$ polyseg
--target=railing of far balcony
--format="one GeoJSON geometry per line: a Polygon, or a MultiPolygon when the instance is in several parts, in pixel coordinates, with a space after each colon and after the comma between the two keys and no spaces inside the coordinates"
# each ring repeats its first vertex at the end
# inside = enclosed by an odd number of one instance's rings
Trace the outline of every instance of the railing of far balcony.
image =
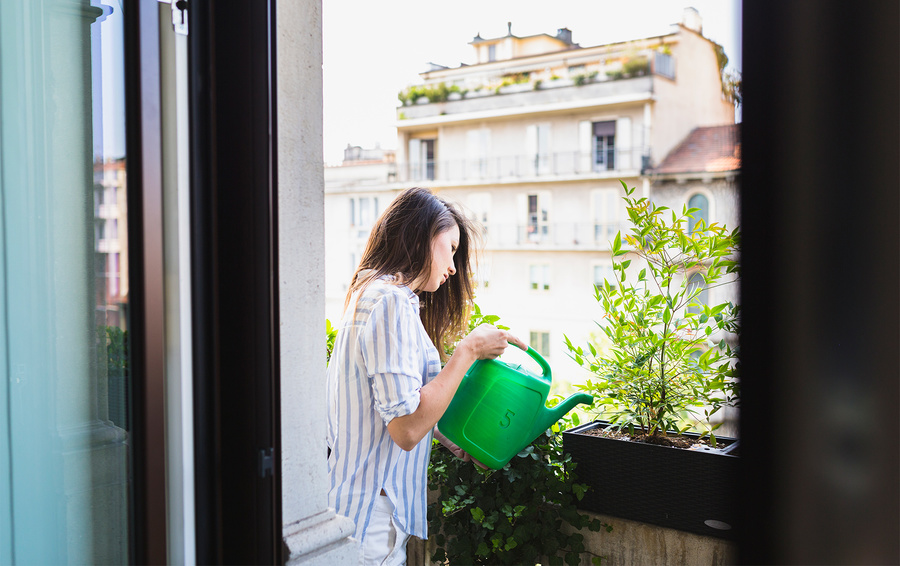
{"type": "Polygon", "coordinates": [[[526,223],[492,222],[484,225],[484,241],[489,249],[518,249],[523,248],[557,250],[609,250],[617,232],[626,228],[626,223],[617,221],[576,222],[526,223]]]}
{"type": "Polygon", "coordinates": [[[602,151],[602,155],[591,152],[560,152],[530,155],[497,156],[465,159],[435,160],[416,162],[400,162],[396,164],[396,182],[423,181],[458,182],[474,184],[514,180],[582,177],[601,178],[607,175],[614,176],[626,172],[643,171],[649,164],[649,152],[640,148],[617,148],[602,151]]]}

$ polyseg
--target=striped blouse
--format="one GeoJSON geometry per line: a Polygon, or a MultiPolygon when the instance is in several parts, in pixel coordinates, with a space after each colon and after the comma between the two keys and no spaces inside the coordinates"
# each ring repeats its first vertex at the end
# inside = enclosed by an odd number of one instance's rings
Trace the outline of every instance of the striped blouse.
{"type": "Polygon", "coordinates": [[[331,451],[328,460],[330,483],[328,502],[339,513],[355,521],[357,540],[363,541],[377,496],[383,489],[395,506],[394,521],[405,533],[425,539],[427,535],[426,505],[427,474],[432,438],[431,432],[410,452],[402,450],[390,437],[386,426],[393,418],[413,413],[419,405],[419,390],[440,372],[440,356],[421,323],[418,298],[408,287],[394,285],[384,280],[371,281],[358,298],[354,295],[339,327],[327,372],[326,399],[328,408],[327,443],[331,451]]]}

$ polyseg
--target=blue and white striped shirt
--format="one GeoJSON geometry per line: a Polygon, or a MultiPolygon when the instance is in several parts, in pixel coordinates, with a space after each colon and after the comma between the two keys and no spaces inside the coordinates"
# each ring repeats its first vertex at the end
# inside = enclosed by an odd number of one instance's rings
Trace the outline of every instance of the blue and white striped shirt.
{"type": "Polygon", "coordinates": [[[428,433],[412,451],[403,451],[390,437],[386,426],[393,418],[413,413],[419,405],[419,390],[440,372],[440,356],[419,319],[419,300],[409,287],[394,285],[384,280],[374,280],[358,295],[354,295],[340,324],[328,368],[326,401],[328,406],[327,443],[331,451],[328,461],[330,480],[329,503],[337,512],[355,521],[357,540],[363,541],[376,499],[382,488],[395,506],[394,521],[404,533],[427,539],[427,471],[433,434],[428,433]]]}

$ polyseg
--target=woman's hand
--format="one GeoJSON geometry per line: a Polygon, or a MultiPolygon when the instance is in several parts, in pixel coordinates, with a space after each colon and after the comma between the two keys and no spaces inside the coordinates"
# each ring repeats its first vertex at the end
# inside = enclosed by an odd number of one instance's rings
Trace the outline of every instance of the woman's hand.
{"type": "Polygon", "coordinates": [[[461,459],[466,462],[471,461],[483,469],[487,469],[488,467],[473,457],[460,447],[455,444],[440,432],[436,426],[434,429],[434,435],[442,445],[449,449],[456,457],[461,459]]]}
{"type": "Polygon", "coordinates": [[[472,330],[457,346],[457,350],[461,347],[468,349],[474,359],[493,359],[501,355],[509,344],[513,344],[523,350],[527,350],[528,346],[518,338],[506,331],[497,328],[489,324],[483,324],[472,330]]]}
{"type": "Polygon", "coordinates": [[[488,324],[483,324],[475,329],[459,342],[453,354],[436,378],[421,388],[419,406],[413,413],[392,419],[387,425],[388,431],[395,443],[404,450],[412,450],[418,443],[437,423],[450,403],[465,373],[477,359],[493,359],[502,354],[510,343],[526,351],[528,347],[520,340],[506,331],[498,329],[488,324]]]}

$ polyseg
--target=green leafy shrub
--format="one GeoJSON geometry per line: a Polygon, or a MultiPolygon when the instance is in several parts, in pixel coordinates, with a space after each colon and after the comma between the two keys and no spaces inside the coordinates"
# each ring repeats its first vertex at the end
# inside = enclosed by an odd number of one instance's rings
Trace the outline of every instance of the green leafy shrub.
{"type": "MultiPolygon", "coordinates": [[[[530,444],[500,470],[486,470],[456,457],[435,439],[429,473],[429,488],[438,492],[437,501],[428,506],[430,536],[437,545],[431,560],[439,563],[460,564],[522,564],[539,562],[554,564],[579,564],[586,551],[582,534],[575,531],[587,528],[591,531],[612,530],[610,526],[577,511],[576,505],[589,487],[576,481],[570,456],[563,453],[561,430],[569,424],[560,421],[530,444]]],[[[599,565],[602,558],[593,554],[592,562],[599,565]]]]}
{"type": "Polygon", "coordinates": [[[337,330],[327,318],[326,321],[326,363],[330,362],[330,358],[334,347],[335,340],[337,335],[337,330]]]}
{"type": "Polygon", "coordinates": [[[632,57],[623,63],[622,70],[625,75],[634,76],[645,74],[649,72],[650,68],[650,63],[648,58],[644,57],[632,57]]]}
{"type": "Polygon", "coordinates": [[[577,86],[581,86],[589,82],[593,81],[598,74],[597,70],[592,72],[584,74],[578,74],[573,77],[574,84],[577,86]]]}
{"type": "Polygon", "coordinates": [[[442,82],[435,85],[414,85],[409,87],[398,93],[398,98],[404,106],[415,104],[420,98],[427,98],[431,103],[440,102],[446,102],[451,93],[460,93],[463,97],[468,90],[462,89],[457,85],[448,86],[442,82]]]}
{"type": "MultiPolygon", "coordinates": [[[[592,531],[611,530],[610,526],[577,511],[576,504],[588,489],[586,485],[577,483],[571,458],[562,451],[562,429],[579,423],[577,415],[571,414],[543,433],[500,470],[487,470],[457,458],[435,439],[429,471],[429,489],[438,492],[437,500],[428,507],[430,537],[437,545],[431,560],[439,563],[460,564],[533,564],[538,561],[551,564],[578,564],[585,553],[584,536],[576,531],[586,528],[592,531]]],[[[483,315],[477,305],[473,305],[469,329],[485,322],[506,330],[494,315],[483,315]]],[[[599,565],[601,557],[593,555],[592,562],[599,565]]],[[[558,397],[549,401],[554,405],[562,399],[558,397]]]]}
{"type": "Polygon", "coordinates": [[[715,305],[701,304],[698,298],[702,290],[734,283],[739,273],[737,258],[741,232],[698,220],[692,230],[687,227],[697,210],[685,207],[680,215],[645,198],[632,198],[634,190],[622,182],[632,231],[623,238],[619,232],[612,243],[613,267],[619,281],[614,286],[608,281],[595,288],[595,297],[603,308],[603,324],[598,323],[612,347],[602,353],[590,343],[587,351],[564,337],[571,357],[595,377],[579,388],[594,395],[597,414],[633,434],[637,428],[644,434],[665,436],[667,431],[698,430],[715,442],[710,417],[723,407],[739,405],[739,368],[737,347],[731,343],[739,332],[739,306],[730,301],[715,305]],[[635,278],[627,273],[632,260],[626,256],[638,257],[642,267],[635,278]],[[702,276],[703,286],[689,283],[691,274],[702,276]]]}

